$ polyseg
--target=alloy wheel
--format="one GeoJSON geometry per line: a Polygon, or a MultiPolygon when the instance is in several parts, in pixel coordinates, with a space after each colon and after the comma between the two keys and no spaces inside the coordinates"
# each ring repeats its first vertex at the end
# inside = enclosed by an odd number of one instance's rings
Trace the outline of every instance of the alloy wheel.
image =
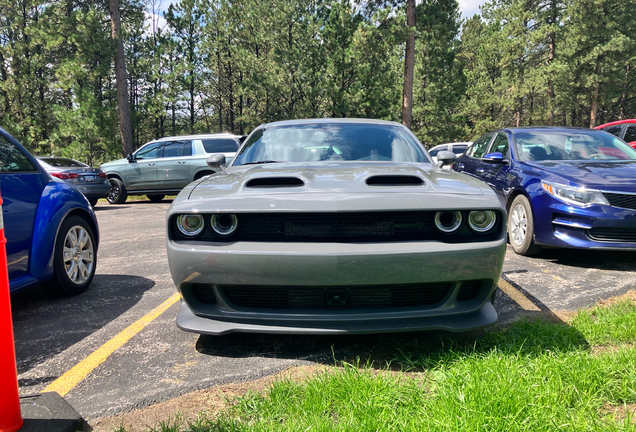
{"type": "Polygon", "coordinates": [[[511,217],[511,224],[512,240],[515,244],[521,246],[524,242],[526,237],[527,231],[527,217],[526,212],[523,206],[519,204],[513,209],[511,217]]]}
{"type": "Polygon", "coordinates": [[[90,235],[84,227],[75,224],[67,233],[64,241],[63,250],[64,264],[67,275],[71,282],[79,285],[85,283],[93,272],[94,258],[94,250],[90,235]]]}

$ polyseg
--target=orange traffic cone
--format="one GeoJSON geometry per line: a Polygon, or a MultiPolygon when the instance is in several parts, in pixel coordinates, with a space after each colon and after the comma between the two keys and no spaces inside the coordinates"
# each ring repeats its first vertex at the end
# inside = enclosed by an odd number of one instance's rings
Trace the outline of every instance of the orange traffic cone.
{"type": "Polygon", "coordinates": [[[18,391],[17,374],[11,312],[8,273],[6,249],[6,242],[2,217],[2,200],[0,196],[0,432],[14,432],[20,429],[24,423],[21,416],[19,395],[18,391]]]}

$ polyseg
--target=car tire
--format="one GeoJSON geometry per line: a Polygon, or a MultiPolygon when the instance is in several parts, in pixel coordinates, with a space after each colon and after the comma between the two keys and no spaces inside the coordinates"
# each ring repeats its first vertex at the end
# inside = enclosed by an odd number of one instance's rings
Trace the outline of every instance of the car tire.
{"type": "Polygon", "coordinates": [[[59,230],[56,240],[53,259],[53,279],[44,286],[45,290],[57,296],[67,296],[76,295],[86,291],[94,278],[97,258],[96,240],[93,230],[85,220],[78,216],[70,216],[64,220],[59,230]]]}
{"type": "Polygon", "coordinates": [[[526,197],[522,195],[518,195],[513,201],[508,214],[508,235],[510,243],[514,251],[519,255],[528,256],[536,255],[541,251],[541,247],[534,243],[534,224],[532,212],[530,204],[526,197]]]}
{"type": "Polygon", "coordinates": [[[122,181],[117,178],[110,178],[109,181],[111,188],[110,192],[107,194],[106,198],[110,204],[121,204],[125,203],[128,195],[125,187],[122,181]]]}
{"type": "Polygon", "coordinates": [[[153,194],[149,195],[146,195],[149,200],[154,203],[160,202],[164,199],[165,195],[166,194],[153,194]]]}
{"type": "Polygon", "coordinates": [[[91,206],[94,207],[96,206],[99,199],[100,198],[89,198],[88,200],[91,206]]]}

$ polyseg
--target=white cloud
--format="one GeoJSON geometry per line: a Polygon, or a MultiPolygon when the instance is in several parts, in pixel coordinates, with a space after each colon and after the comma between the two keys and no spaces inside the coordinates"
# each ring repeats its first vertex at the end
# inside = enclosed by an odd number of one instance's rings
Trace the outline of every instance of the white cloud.
{"type": "Polygon", "coordinates": [[[462,16],[462,18],[470,18],[475,14],[480,13],[479,6],[483,5],[487,0],[459,0],[459,5],[462,16]]]}

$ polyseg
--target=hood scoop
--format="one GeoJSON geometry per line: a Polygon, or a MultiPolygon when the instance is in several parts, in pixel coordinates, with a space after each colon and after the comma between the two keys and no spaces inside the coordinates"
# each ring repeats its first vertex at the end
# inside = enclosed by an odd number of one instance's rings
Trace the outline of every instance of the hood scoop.
{"type": "Polygon", "coordinates": [[[258,178],[250,180],[246,183],[246,188],[272,188],[295,187],[301,187],[305,185],[304,181],[302,179],[295,177],[268,177],[264,178],[258,178]]]}
{"type": "Polygon", "coordinates": [[[425,184],[424,180],[417,176],[405,175],[375,175],[377,176],[372,176],[366,179],[366,184],[369,186],[421,186],[425,184]]]}

